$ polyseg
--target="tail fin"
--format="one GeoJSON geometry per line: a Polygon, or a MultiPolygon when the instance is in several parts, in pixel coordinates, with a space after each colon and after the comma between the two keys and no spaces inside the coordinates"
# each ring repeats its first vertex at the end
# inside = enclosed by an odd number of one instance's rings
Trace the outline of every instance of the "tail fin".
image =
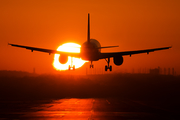
{"type": "Polygon", "coordinates": [[[90,43],[90,14],[88,12],[88,33],[87,38],[87,42],[90,43]]]}

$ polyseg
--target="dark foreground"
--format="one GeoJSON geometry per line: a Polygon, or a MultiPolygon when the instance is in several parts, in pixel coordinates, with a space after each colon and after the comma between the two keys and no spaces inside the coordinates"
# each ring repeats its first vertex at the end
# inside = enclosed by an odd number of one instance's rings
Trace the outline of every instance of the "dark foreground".
{"type": "Polygon", "coordinates": [[[2,71],[0,75],[0,120],[13,119],[36,119],[40,120],[51,119],[51,120],[58,119],[80,119],[99,120],[140,119],[148,119],[152,120],[157,119],[180,119],[180,96],[179,98],[180,90],[180,77],[178,76],[159,75],[137,74],[117,74],[85,76],[57,75],[34,75],[25,73],[17,72],[13,72],[2,71]]]}
{"type": "Polygon", "coordinates": [[[143,119],[141,120],[147,119],[151,120],[158,119],[156,120],[163,119],[179,119],[180,117],[179,116],[180,112],[176,110],[180,107],[175,105],[180,103],[179,102],[171,101],[174,103],[169,103],[162,101],[136,101],[128,99],[107,98],[105,99],[89,98],[83,99],[72,98],[68,99],[61,99],[49,101],[42,100],[30,101],[0,101],[1,108],[0,111],[0,118],[3,119],[18,119],[45,120],[49,120],[66,119],[77,120],[75,119],[82,120],[118,120],[143,119]]]}

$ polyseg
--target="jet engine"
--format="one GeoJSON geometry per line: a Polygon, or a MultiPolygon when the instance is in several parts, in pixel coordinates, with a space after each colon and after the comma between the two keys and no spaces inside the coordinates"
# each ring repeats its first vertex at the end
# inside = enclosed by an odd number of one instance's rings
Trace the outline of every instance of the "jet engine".
{"type": "Polygon", "coordinates": [[[66,64],[68,61],[68,56],[66,55],[60,55],[59,60],[60,63],[62,64],[66,64]]]}
{"type": "Polygon", "coordinates": [[[123,62],[123,57],[121,56],[115,56],[113,59],[115,65],[119,65],[118,66],[122,64],[123,62]]]}

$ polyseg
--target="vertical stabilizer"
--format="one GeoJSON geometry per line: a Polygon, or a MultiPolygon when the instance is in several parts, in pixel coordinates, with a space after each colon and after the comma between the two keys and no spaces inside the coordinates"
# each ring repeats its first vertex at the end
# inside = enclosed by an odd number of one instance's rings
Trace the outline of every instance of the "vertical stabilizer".
{"type": "Polygon", "coordinates": [[[90,40],[90,14],[88,12],[88,30],[87,41],[89,44],[90,40]]]}

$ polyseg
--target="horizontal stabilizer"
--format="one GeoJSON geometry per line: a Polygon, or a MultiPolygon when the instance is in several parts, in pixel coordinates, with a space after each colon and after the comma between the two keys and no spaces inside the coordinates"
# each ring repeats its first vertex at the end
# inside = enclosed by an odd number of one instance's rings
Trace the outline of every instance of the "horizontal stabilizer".
{"type": "Polygon", "coordinates": [[[98,47],[98,49],[107,48],[120,47],[118,46],[107,46],[103,47],[98,47]]]}

